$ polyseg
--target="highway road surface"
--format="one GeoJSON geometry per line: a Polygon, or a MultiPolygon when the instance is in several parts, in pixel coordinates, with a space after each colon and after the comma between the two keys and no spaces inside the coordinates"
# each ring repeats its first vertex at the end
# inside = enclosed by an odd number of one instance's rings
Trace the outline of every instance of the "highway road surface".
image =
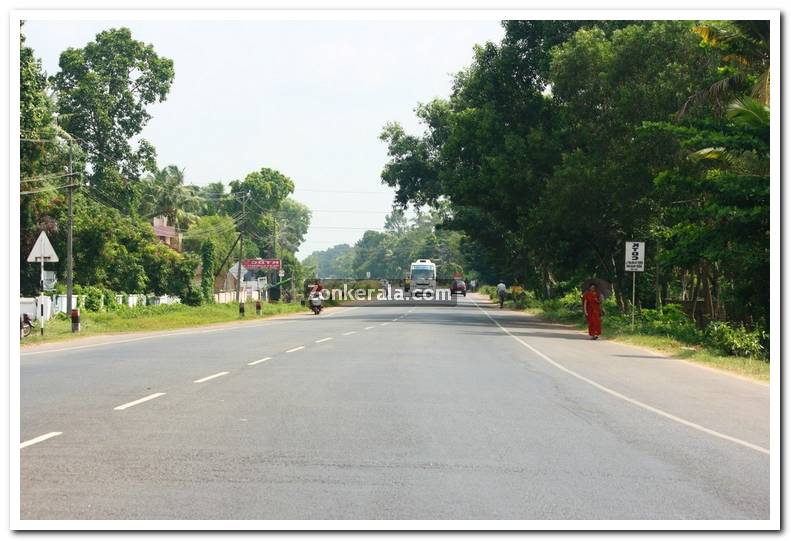
{"type": "Polygon", "coordinates": [[[769,519],[769,386],[606,341],[591,342],[583,333],[494,307],[480,297],[469,296],[456,306],[377,306],[332,308],[318,317],[305,314],[218,328],[174,332],[116,343],[72,342],[23,352],[21,359],[21,519],[769,519]]]}

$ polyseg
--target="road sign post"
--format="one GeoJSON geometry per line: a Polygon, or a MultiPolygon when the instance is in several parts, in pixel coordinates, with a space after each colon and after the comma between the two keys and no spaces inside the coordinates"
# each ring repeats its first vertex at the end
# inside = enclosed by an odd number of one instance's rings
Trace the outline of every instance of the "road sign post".
{"type": "Polygon", "coordinates": [[[635,320],[636,286],[636,272],[644,272],[645,260],[645,242],[635,241],[627,241],[625,247],[625,271],[632,272],[633,276],[632,299],[632,311],[631,324],[632,330],[634,330],[635,320]]]}
{"type": "Polygon", "coordinates": [[[59,262],[58,257],[45,232],[42,230],[28,257],[27,262],[35,263],[40,261],[40,286],[41,294],[39,298],[40,307],[38,311],[38,316],[41,322],[41,334],[44,334],[45,321],[44,317],[45,301],[45,275],[44,262],[59,262]]]}
{"type": "Polygon", "coordinates": [[[282,267],[278,272],[278,278],[279,276],[278,285],[278,300],[282,302],[281,300],[282,298],[282,280],[285,275],[285,271],[282,267]]]}

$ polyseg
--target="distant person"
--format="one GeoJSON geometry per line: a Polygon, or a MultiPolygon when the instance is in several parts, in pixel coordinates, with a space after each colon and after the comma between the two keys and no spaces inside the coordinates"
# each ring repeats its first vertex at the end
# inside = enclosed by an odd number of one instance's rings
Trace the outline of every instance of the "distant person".
{"type": "Polygon", "coordinates": [[[601,333],[601,308],[602,298],[595,284],[591,284],[588,289],[583,295],[583,308],[588,324],[588,330],[592,340],[597,340],[601,333]]]}
{"type": "Polygon", "coordinates": [[[496,287],[498,299],[499,299],[500,308],[502,309],[503,307],[506,294],[507,287],[503,280],[500,280],[496,287]]]}

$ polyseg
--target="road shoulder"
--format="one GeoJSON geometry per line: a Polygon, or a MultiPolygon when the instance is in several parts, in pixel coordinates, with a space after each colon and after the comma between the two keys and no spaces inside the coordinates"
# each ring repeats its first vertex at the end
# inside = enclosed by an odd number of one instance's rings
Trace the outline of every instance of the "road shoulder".
{"type": "MultiPolygon", "coordinates": [[[[278,314],[246,320],[242,319],[217,323],[211,323],[177,328],[160,331],[135,331],[98,334],[82,337],[69,338],[36,344],[21,344],[20,349],[21,356],[58,351],[124,343],[161,337],[187,335],[192,334],[214,332],[229,328],[252,327],[306,318],[315,317],[309,311],[278,314]]],[[[339,311],[348,310],[349,307],[338,306],[324,308],[325,318],[339,311]]]]}
{"type": "MultiPolygon", "coordinates": [[[[641,350],[655,356],[682,363],[696,368],[713,372],[767,387],[769,386],[769,379],[714,366],[706,361],[674,355],[668,351],[636,343],[627,337],[607,337],[600,340],[641,350]]],[[[558,322],[543,318],[539,315],[529,313],[525,311],[507,307],[503,309],[514,314],[550,325],[556,326],[581,335],[588,335],[585,331],[573,324],[558,322]]],[[[494,304],[488,297],[479,293],[472,293],[476,301],[482,304],[494,304]]],[[[638,338],[643,335],[636,335],[638,338]]]]}

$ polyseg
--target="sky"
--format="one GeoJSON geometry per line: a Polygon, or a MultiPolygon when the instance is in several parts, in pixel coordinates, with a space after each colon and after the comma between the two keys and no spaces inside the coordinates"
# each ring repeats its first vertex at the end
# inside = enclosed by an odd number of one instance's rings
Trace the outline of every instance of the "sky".
{"type": "Polygon", "coordinates": [[[34,49],[48,74],[56,74],[59,54],[68,47],[82,47],[103,29],[122,26],[130,28],[135,39],[152,44],[158,54],[174,60],[175,79],[166,101],[148,107],[152,118],[140,136],[155,144],[160,168],[172,164],[185,169],[186,182],[200,185],[220,180],[227,184],[265,166],[275,169],[295,180],[295,197],[314,211],[310,228],[298,257],[342,243],[354,244],[368,228],[381,228],[393,198],[393,190],[381,183],[380,173],[387,160],[386,145],[377,138],[386,121],[400,121],[408,131],[421,132],[413,111],[417,104],[450,94],[453,74],[471,64],[474,45],[502,39],[503,30],[498,21],[105,21],[29,21],[23,26],[28,45],[34,49]]]}

